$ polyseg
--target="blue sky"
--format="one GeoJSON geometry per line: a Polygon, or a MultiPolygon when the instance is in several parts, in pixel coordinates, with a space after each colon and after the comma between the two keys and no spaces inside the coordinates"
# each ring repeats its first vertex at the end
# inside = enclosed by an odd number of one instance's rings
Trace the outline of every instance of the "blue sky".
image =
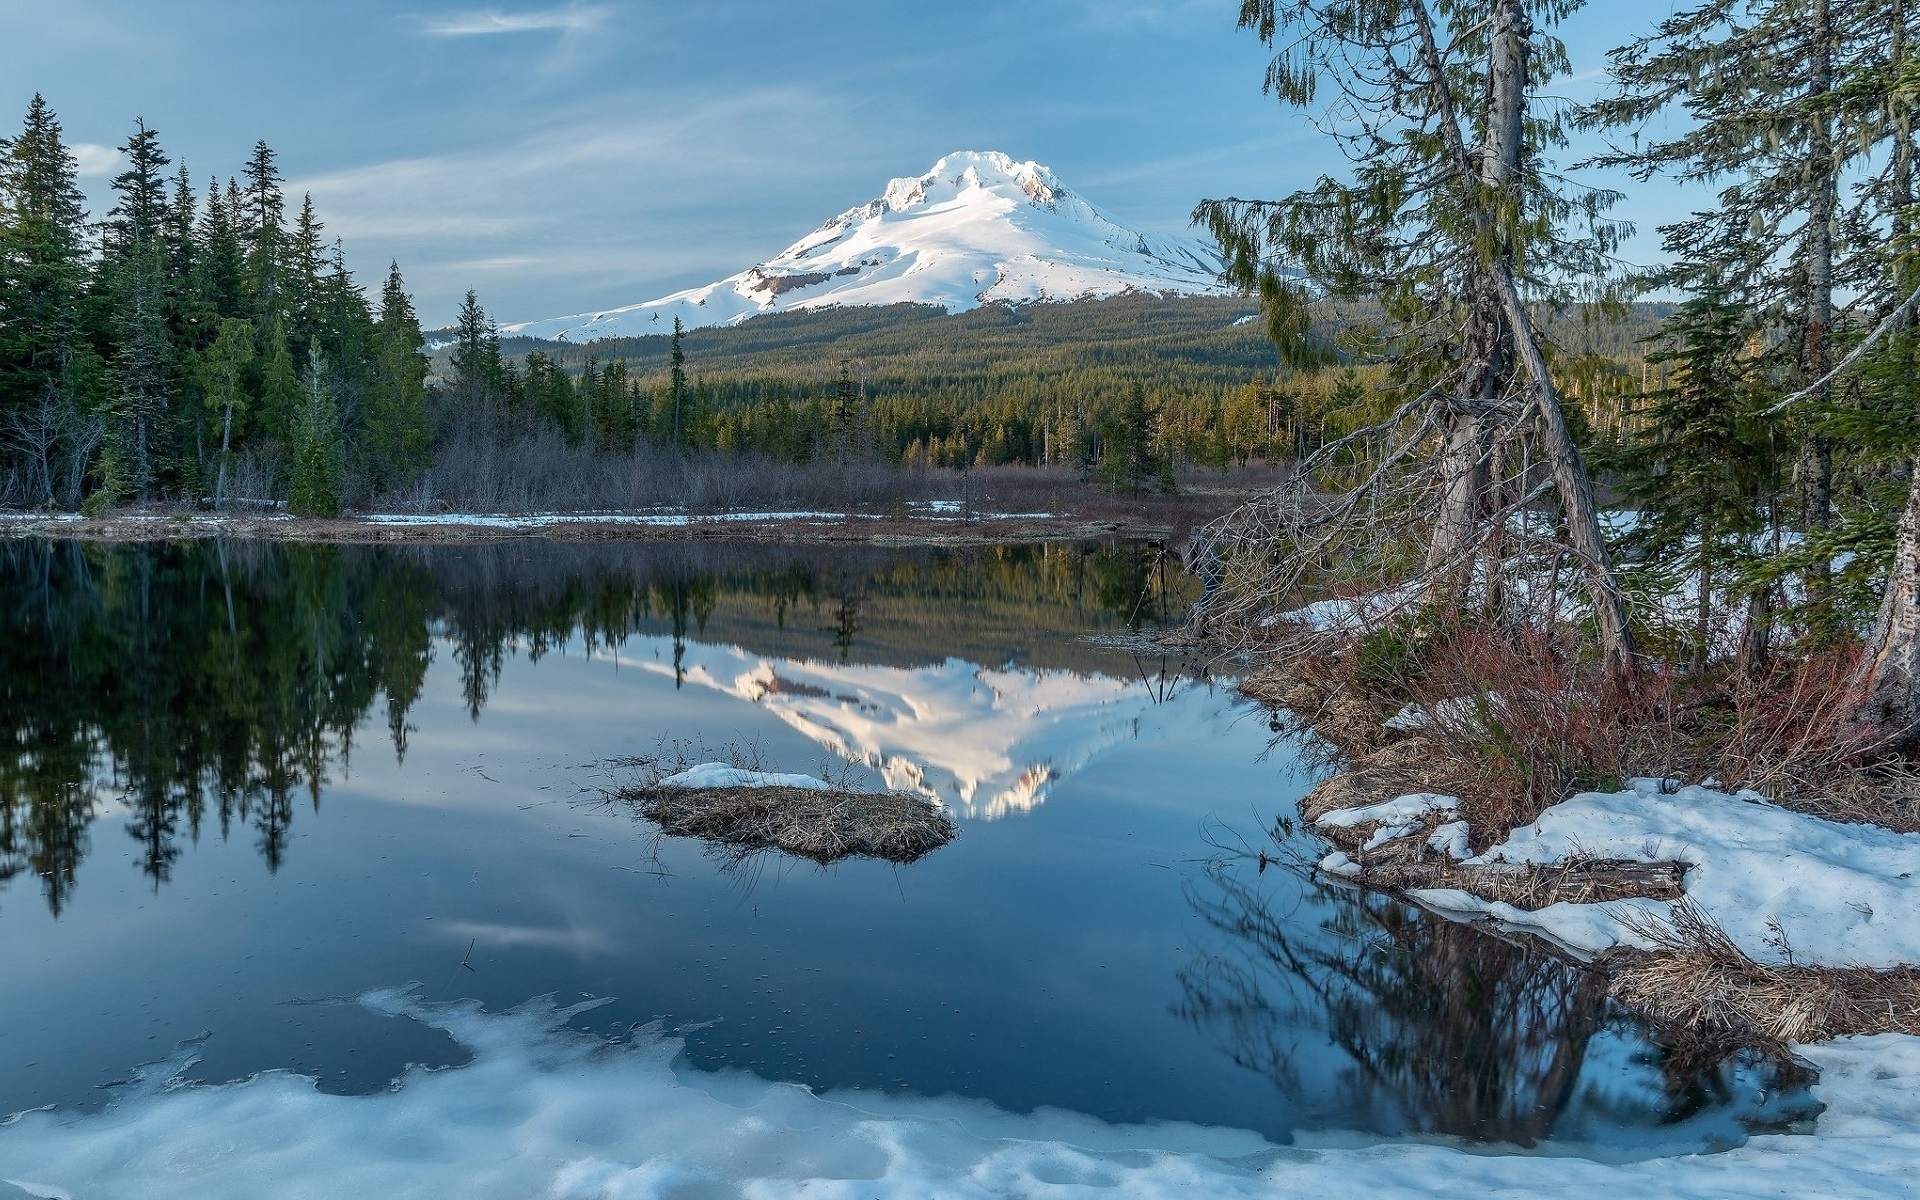
{"type": "MultiPolygon", "coordinates": [[[[827,217],[878,194],[891,176],[917,173],[952,149],[997,149],[1043,162],[1095,203],[1138,226],[1181,233],[1195,200],[1211,195],[1280,195],[1339,165],[1300,118],[1259,93],[1265,51],[1234,28],[1235,0],[703,0],[388,4],[345,0],[0,0],[0,119],[11,128],[34,91],[45,93],[80,152],[98,211],[116,146],[142,115],[198,180],[234,173],[258,137],[277,149],[294,193],[306,189],[364,281],[398,259],[429,325],[447,321],[468,285],[505,322],[635,302],[720,277],[770,256],[827,217]]],[[[1601,0],[1563,28],[1577,66],[1566,95],[1590,95],[1608,49],[1673,9],[1671,0],[1601,0]]],[[[1598,179],[1630,191],[1620,214],[1649,228],[1685,208],[1674,188],[1598,179]]],[[[1628,248],[1636,259],[1652,257],[1656,241],[1645,235],[1628,248]]]]}

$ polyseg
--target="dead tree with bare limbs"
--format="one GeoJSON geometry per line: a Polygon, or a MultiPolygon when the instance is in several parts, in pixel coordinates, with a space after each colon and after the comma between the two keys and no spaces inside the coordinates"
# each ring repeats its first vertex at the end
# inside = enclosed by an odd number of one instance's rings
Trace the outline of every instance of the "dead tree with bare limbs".
{"type": "Polygon", "coordinates": [[[1224,604],[1266,604],[1334,559],[1347,566],[1376,554],[1405,582],[1393,595],[1454,604],[1498,603],[1503,558],[1534,542],[1579,572],[1606,668],[1623,681],[1634,674],[1634,648],[1625,605],[1604,539],[1590,477],[1573,437],[1532,314],[1587,282],[1607,277],[1622,229],[1604,218],[1614,194],[1575,187],[1554,173],[1546,155],[1564,143],[1562,120],[1541,98],[1542,86],[1568,69],[1563,46],[1544,31],[1580,5],[1580,0],[1243,0],[1239,23],[1275,49],[1265,89],[1306,113],[1353,164],[1351,172],[1278,201],[1209,200],[1193,214],[1221,242],[1231,281],[1261,294],[1272,334],[1295,364],[1337,353],[1389,364],[1404,401],[1390,417],[1305,460],[1287,488],[1225,519],[1211,534],[1222,546],[1224,604]],[[1306,312],[1317,301],[1375,301],[1385,317],[1377,326],[1350,328],[1336,348],[1313,339],[1306,312]],[[1405,545],[1409,529],[1424,531],[1425,553],[1389,565],[1387,545],[1405,545]],[[1558,504],[1549,529],[1531,517],[1549,497],[1558,504]]]}

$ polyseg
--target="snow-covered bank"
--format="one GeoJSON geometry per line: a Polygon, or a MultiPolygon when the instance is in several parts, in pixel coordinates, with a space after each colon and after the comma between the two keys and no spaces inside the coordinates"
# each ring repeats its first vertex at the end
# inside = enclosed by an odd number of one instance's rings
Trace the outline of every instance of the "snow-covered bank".
{"type": "Polygon", "coordinates": [[[1446,1145],[1325,1140],[1318,1146],[1277,1146],[1247,1131],[1173,1124],[1123,1128],[1060,1110],[1018,1116],[977,1101],[859,1093],[822,1095],[740,1074],[711,1075],[673,1066],[680,1042],[655,1028],[636,1029],[618,1046],[563,1028],[573,1010],[540,1005],[492,1015],[470,1005],[430,1006],[391,991],[361,1001],[376,1011],[441,1027],[475,1053],[469,1066],[409,1073],[395,1090],[357,1097],[322,1094],[309,1079],[278,1072],[223,1086],[170,1087],[166,1071],[149,1072],[118,1104],[93,1117],[36,1110],[0,1128],[0,1179],[31,1196],[217,1200],[226,1197],[555,1197],[577,1200],[699,1195],[836,1200],[1077,1196],[1108,1192],[1137,1198],[1333,1196],[1612,1197],[1627,1192],[1674,1199],[1818,1193],[1831,1200],[1906,1194],[1920,1154],[1920,1039],[1894,1036],[1846,1040],[1806,1050],[1823,1074],[1815,1090],[1828,1107],[1815,1136],[1765,1135],[1729,1152],[1613,1164],[1582,1158],[1476,1153],[1446,1145]]]}
{"type": "MultiPolygon", "coordinates": [[[[1688,902],[1725,931],[1742,953],[1759,963],[1886,967],[1920,962],[1920,834],[1898,834],[1874,826],[1839,824],[1774,806],[1752,792],[1734,795],[1693,785],[1667,794],[1658,780],[1636,780],[1630,791],[1581,794],[1544,811],[1536,821],[1464,865],[1559,864],[1575,858],[1686,862],[1685,889],[1688,902]]],[[[1651,948],[1644,931],[1668,924],[1670,902],[1640,899],[1594,904],[1557,903],[1531,912],[1455,890],[1431,889],[1412,893],[1422,905],[1452,915],[1490,918],[1503,925],[1539,934],[1585,956],[1619,945],[1651,948]]],[[[1420,823],[1399,809],[1436,810],[1432,797],[1410,797],[1389,815],[1335,809],[1319,821],[1334,826],[1376,821],[1392,836],[1410,835],[1420,823]]],[[[1328,868],[1342,874],[1345,864],[1331,862],[1328,868]]]]}

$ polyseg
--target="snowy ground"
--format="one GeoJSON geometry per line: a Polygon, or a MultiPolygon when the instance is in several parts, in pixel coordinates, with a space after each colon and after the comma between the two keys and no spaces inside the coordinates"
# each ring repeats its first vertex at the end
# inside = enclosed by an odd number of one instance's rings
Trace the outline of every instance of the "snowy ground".
{"type": "MultiPolygon", "coordinates": [[[[1920,963],[1920,834],[1897,834],[1874,826],[1840,824],[1779,808],[1753,792],[1730,794],[1692,785],[1667,794],[1659,780],[1637,780],[1628,792],[1581,794],[1551,808],[1470,863],[1554,863],[1579,855],[1640,861],[1683,861],[1691,864],[1684,881],[1688,900],[1729,934],[1743,952],[1758,962],[1880,967],[1920,963]]],[[[1587,957],[1618,944],[1647,946],[1641,931],[1664,922],[1671,905],[1659,900],[1630,900],[1596,904],[1561,903],[1530,912],[1453,890],[1422,890],[1413,895],[1425,907],[1465,917],[1489,917],[1502,925],[1537,933],[1587,957]]],[[[1421,795],[1364,810],[1336,810],[1319,819],[1324,826],[1383,823],[1375,837],[1408,835],[1430,814],[1458,806],[1450,798],[1421,795]]],[[[1325,866],[1335,874],[1351,871],[1343,856],[1330,856],[1325,866]]]]}
{"type": "Polygon", "coordinates": [[[663,1030],[639,1027],[618,1046],[563,1028],[572,1010],[539,1005],[501,1014],[419,1004],[402,991],[362,998],[373,1011],[442,1027],[476,1055],[464,1068],[410,1072],[395,1090],[355,1097],[322,1094],[303,1077],[277,1072],[222,1086],[170,1087],[168,1070],[149,1071],[120,1102],[97,1116],[28,1112],[0,1130],[0,1195],[152,1200],[275,1197],[554,1197],[566,1200],[710,1196],[855,1200],[1123,1195],[1141,1200],[1199,1197],[1621,1197],[1821,1196],[1825,1200],[1912,1194],[1920,1152],[1920,1039],[1887,1036],[1844,1040],[1805,1051],[1823,1073],[1815,1091],[1827,1106],[1817,1136],[1764,1135],[1733,1151],[1610,1165],[1583,1158],[1481,1153],[1446,1144],[1366,1144],[1334,1138],[1282,1147],[1243,1131],[1172,1124],[1120,1128],[1067,1112],[1014,1115],[979,1102],[863,1093],[821,1094],[740,1074],[704,1074],[671,1065],[680,1043],[663,1030]]]}

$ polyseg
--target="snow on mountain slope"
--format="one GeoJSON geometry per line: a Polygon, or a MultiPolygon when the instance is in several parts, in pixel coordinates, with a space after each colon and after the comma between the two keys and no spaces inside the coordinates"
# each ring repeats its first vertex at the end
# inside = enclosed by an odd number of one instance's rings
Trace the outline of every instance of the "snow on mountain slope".
{"type": "Polygon", "coordinates": [[[874,768],[889,788],[914,792],[950,806],[966,817],[990,820],[1032,811],[1044,803],[1052,786],[1118,747],[1179,732],[1215,728],[1222,715],[1245,703],[1229,688],[1182,687],[1169,697],[1157,697],[1136,680],[1058,670],[992,669],[958,659],[914,669],[765,657],[736,646],[689,643],[677,648],[668,638],[640,638],[600,656],[654,676],[669,675],[758,706],[836,755],[874,768]]]}
{"type": "Polygon", "coordinates": [[[764,313],[849,305],[930,304],[957,313],[986,303],[1097,298],[1133,291],[1169,294],[1220,294],[1220,259],[1210,246],[1195,239],[1151,235],[1126,227],[1063,186],[1047,167],[994,152],[960,152],[943,157],[925,175],[892,179],[881,197],[836,216],[771,260],[718,282],[628,307],[506,326],[505,333],[579,341],[670,332],[675,316],[688,328],[737,323],[764,313]]]}

